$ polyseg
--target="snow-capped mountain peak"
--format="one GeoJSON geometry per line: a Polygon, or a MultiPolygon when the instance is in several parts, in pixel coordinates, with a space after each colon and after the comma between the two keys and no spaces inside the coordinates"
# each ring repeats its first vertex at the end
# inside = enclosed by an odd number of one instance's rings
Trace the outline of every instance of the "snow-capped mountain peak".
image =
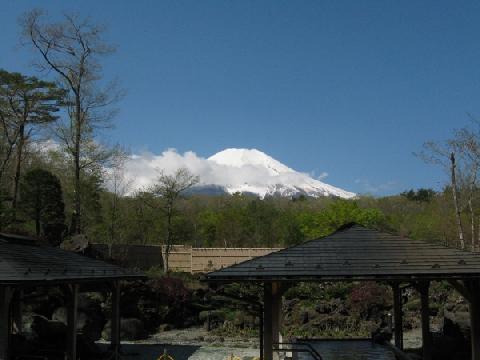
{"type": "Polygon", "coordinates": [[[266,196],[280,196],[293,197],[301,195],[316,197],[327,196],[331,196],[343,198],[354,198],[356,194],[324,183],[304,173],[298,172],[292,169],[257,149],[241,149],[232,148],[221,151],[206,160],[215,167],[219,168],[218,172],[229,174],[213,184],[205,184],[223,188],[227,193],[251,193],[257,195],[262,198],[266,196]]]}
{"type": "Polygon", "coordinates": [[[284,173],[292,173],[295,171],[264,153],[256,149],[246,149],[230,148],[219,152],[208,158],[208,160],[220,165],[232,166],[238,168],[246,166],[261,166],[268,170],[272,175],[276,175],[284,173]]]}

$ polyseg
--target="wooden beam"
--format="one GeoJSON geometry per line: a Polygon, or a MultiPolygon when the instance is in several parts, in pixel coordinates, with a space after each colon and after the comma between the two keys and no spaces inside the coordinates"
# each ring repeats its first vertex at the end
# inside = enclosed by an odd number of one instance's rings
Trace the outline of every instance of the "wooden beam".
{"type": "Polygon", "coordinates": [[[3,286],[0,289],[0,360],[7,360],[9,357],[10,331],[10,307],[13,291],[11,287],[3,286]]]}
{"type": "Polygon", "coordinates": [[[115,281],[112,285],[112,293],[111,330],[111,349],[113,353],[113,359],[118,360],[120,357],[120,328],[121,324],[120,305],[120,290],[121,290],[119,281],[115,281]]]}
{"type": "Polygon", "coordinates": [[[68,299],[67,306],[67,348],[66,355],[68,360],[76,360],[77,356],[77,323],[78,319],[77,314],[78,301],[79,285],[75,284],[70,286],[68,299]]]}
{"type": "Polygon", "coordinates": [[[417,288],[420,293],[421,301],[421,316],[422,332],[422,336],[423,360],[432,360],[432,340],[430,331],[429,304],[429,282],[424,281],[419,283],[417,288]]]}
{"type": "Polygon", "coordinates": [[[392,286],[393,295],[393,299],[394,307],[393,305],[394,315],[394,325],[395,345],[398,349],[403,350],[403,320],[402,297],[402,292],[399,286],[399,283],[393,283],[392,286]]]}
{"type": "Polygon", "coordinates": [[[272,283],[264,283],[264,326],[263,337],[264,341],[263,348],[263,360],[273,360],[273,326],[272,322],[273,313],[272,308],[273,302],[272,287],[272,283]]]}

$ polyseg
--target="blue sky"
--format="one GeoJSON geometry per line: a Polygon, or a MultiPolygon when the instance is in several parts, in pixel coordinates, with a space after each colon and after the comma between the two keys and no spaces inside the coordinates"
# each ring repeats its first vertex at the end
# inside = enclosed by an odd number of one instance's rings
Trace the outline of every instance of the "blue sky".
{"type": "Polygon", "coordinates": [[[56,16],[63,11],[76,11],[108,26],[107,39],[118,47],[116,54],[104,62],[106,78],[118,77],[128,94],[120,104],[115,129],[108,134],[112,141],[122,143],[134,152],[149,151],[159,154],[169,147],[181,152],[190,150],[205,158],[227,147],[258,148],[296,170],[330,175],[323,181],[352,191],[379,195],[396,193],[412,187],[441,187],[446,179],[442,171],[417,159],[412,153],[420,149],[424,141],[446,139],[453,130],[468,123],[467,113],[480,117],[480,3],[472,1],[246,1],[105,1],[53,1],[3,0],[0,12],[0,66],[10,71],[35,72],[30,66],[33,54],[19,47],[17,19],[25,10],[40,6],[56,16]]]}

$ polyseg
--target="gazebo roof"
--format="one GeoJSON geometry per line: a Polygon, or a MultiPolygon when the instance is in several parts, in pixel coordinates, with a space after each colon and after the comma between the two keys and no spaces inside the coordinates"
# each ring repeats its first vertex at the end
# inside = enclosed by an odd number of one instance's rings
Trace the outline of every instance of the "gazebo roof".
{"type": "Polygon", "coordinates": [[[84,256],[57,248],[37,243],[34,239],[26,237],[0,233],[0,284],[47,283],[54,282],[61,283],[88,282],[143,278],[143,274],[84,256]]]}
{"type": "Polygon", "coordinates": [[[355,224],[349,224],[328,236],[310,241],[207,274],[207,281],[265,281],[352,280],[424,280],[480,278],[480,254],[447,247],[437,243],[415,240],[371,229],[355,224]]]}

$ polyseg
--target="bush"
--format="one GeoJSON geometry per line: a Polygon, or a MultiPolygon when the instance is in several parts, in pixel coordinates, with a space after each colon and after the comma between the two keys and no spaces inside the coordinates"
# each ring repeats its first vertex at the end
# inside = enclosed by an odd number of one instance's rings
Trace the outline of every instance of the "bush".
{"type": "Polygon", "coordinates": [[[381,310],[389,306],[389,299],[391,299],[390,292],[385,286],[381,286],[374,282],[366,282],[354,287],[351,292],[348,301],[352,311],[363,317],[368,317],[372,314],[372,310],[380,309],[381,310]]]}

